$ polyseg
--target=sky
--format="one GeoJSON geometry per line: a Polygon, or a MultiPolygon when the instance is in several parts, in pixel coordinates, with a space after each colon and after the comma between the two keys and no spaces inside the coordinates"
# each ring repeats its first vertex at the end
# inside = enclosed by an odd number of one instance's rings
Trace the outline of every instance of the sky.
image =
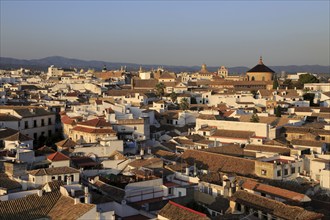
{"type": "Polygon", "coordinates": [[[170,1],[124,1],[66,1],[62,0],[50,1],[34,1],[0,0],[0,56],[24,59],[37,59],[49,56],[61,56],[80,59],[143,64],[178,65],[185,65],[189,66],[205,64],[209,66],[254,66],[262,55],[265,65],[330,65],[329,51],[330,7],[328,0],[320,1],[314,0],[296,1],[236,1],[170,1]]]}

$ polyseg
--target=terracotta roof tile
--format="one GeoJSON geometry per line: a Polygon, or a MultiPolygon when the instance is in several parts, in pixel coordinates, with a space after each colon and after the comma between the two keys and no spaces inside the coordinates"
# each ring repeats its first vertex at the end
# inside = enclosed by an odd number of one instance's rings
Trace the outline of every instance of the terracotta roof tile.
{"type": "Polygon", "coordinates": [[[21,119],[13,115],[0,113],[0,121],[20,121],[21,119]]]}
{"type": "Polygon", "coordinates": [[[95,118],[95,119],[88,120],[83,122],[78,123],[78,125],[84,126],[95,127],[111,127],[111,124],[104,119],[95,118]]]}
{"type": "Polygon", "coordinates": [[[160,215],[168,219],[175,220],[188,220],[186,219],[193,220],[205,220],[209,219],[206,215],[206,214],[196,211],[187,207],[183,206],[171,201],[170,201],[160,210],[159,215],[160,215]]]}
{"type": "Polygon", "coordinates": [[[255,132],[249,131],[227,130],[216,130],[214,134],[211,135],[211,137],[224,137],[228,138],[243,139],[250,139],[250,138],[255,136],[255,132]]]}
{"type": "Polygon", "coordinates": [[[308,211],[300,207],[287,205],[281,202],[277,201],[261,196],[249,193],[243,190],[235,192],[231,199],[241,204],[246,205],[255,209],[264,211],[271,214],[283,219],[290,220],[292,219],[307,220],[322,219],[323,215],[319,213],[308,211]]]}
{"type": "Polygon", "coordinates": [[[159,78],[160,79],[176,79],[176,77],[175,73],[166,72],[162,74],[159,78]]]}
{"type": "Polygon", "coordinates": [[[11,189],[17,189],[17,188],[21,189],[22,187],[22,185],[16,181],[15,181],[11,179],[10,179],[8,175],[4,173],[0,173],[0,188],[11,189]]]}
{"type": "Polygon", "coordinates": [[[56,161],[61,161],[70,160],[70,158],[62,153],[60,152],[56,152],[52,154],[47,157],[47,159],[53,161],[53,162],[56,161]]]}
{"type": "Polygon", "coordinates": [[[290,149],[285,147],[268,146],[264,145],[257,145],[249,144],[244,147],[244,151],[247,150],[253,151],[266,152],[278,153],[283,155],[287,155],[290,154],[290,149]]]}
{"type": "Polygon", "coordinates": [[[0,202],[0,219],[13,220],[18,220],[16,219],[25,220],[29,220],[45,218],[51,210],[61,196],[59,190],[54,192],[47,193],[40,197],[36,194],[31,195],[18,199],[0,202]]]}
{"type": "Polygon", "coordinates": [[[128,164],[129,166],[138,168],[139,167],[147,167],[155,163],[159,163],[163,161],[162,160],[158,158],[151,158],[149,159],[139,159],[132,162],[128,164]]]}
{"type": "Polygon", "coordinates": [[[17,133],[6,138],[4,138],[4,140],[11,141],[19,141],[21,142],[33,140],[33,139],[19,132],[17,132],[17,133]]]}
{"type": "Polygon", "coordinates": [[[75,124],[75,120],[70,118],[70,117],[66,115],[62,115],[61,117],[61,121],[63,124],[74,125],[75,124]]]}
{"type": "Polygon", "coordinates": [[[249,180],[248,180],[243,183],[242,187],[245,189],[253,190],[254,191],[264,193],[278,197],[288,200],[300,202],[304,199],[305,195],[303,194],[288,190],[277,187],[272,186],[264,184],[249,180]]]}
{"type": "Polygon", "coordinates": [[[113,133],[112,134],[116,133],[113,129],[109,128],[98,128],[100,129],[94,128],[90,128],[78,126],[76,128],[75,126],[72,130],[81,132],[90,133],[109,134],[113,133]]]}
{"type": "Polygon", "coordinates": [[[191,167],[196,163],[197,168],[202,169],[209,170],[213,172],[217,172],[234,173],[241,175],[255,175],[255,161],[247,159],[218,154],[213,153],[204,151],[190,150],[186,150],[180,157],[185,160],[191,167]]]}
{"type": "Polygon", "coordinates": [[[295,139],[291,141],[291,144],[294,145],[304,146],[317,147],[323,147],[324,145],[324,143],[319,141],[307,140],[295,139]]]}
{"type": "Polygon", "coordinates": [[[67,148],[71,148],[76,146],[78,144],[69,138],[66,139],[56,143],[57,148],[58,147],[67,148]]]}
{"type": "Polygon", "coordinates": [[[33,175],[34,176],[53,175],[66,174],[76,173],[80,173],[80,171],[70,167],[65,166],[63,167],[44,168],[30,171],[29,174],[33,175]]]}

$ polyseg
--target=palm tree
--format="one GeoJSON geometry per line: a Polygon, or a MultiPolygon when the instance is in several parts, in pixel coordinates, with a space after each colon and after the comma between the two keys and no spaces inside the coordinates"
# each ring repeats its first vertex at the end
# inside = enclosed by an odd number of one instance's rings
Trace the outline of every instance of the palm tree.
{"type": "Polygon", "coordinates": [[[182,100],[181,98],[180,105],[180,109],[185,110],[189,109],[190,105],[187,98],[183,98],[182,100]]]}
{"type": "Polygon", "coordinates": [[[173,91],[170,95],[170,97],[173,103],[177,100],[177,94],[174,92],[173,91]]]}
{"type": "Polygon", "coordinates": [[[155,87],[157,95],[160,97],[162,97],[164,95],[165,85],[162,83],[157,83],[155,87]]]}

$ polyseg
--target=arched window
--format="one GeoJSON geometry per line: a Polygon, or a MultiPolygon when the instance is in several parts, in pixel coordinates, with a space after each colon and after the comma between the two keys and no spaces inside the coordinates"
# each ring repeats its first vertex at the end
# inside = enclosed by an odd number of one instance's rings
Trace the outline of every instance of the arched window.
{"type": "Polygon", "coordinates": [[[265,76],[263,76],[262,79],[262,81],[265,81],[265,76]]]}
{"type": "Polygon", "coordinates": [[[252,75],[251,81],[255,81],[255,77],[253,76],[252,75]]]}

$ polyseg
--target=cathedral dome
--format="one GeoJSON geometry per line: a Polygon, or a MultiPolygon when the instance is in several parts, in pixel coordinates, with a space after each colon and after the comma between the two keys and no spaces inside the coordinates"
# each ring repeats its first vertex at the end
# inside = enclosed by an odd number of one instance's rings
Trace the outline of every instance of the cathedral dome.
{"type": "Polygon", "coordinates": [[[247,77],[249,81],[269,81],[273,80],[273,75],[275,72],[271,69],[265,65],[264,64],[262,60],[262,57],[260,57],[259,62],[257,65],[248,71],[247,72],[247,77]]]}

